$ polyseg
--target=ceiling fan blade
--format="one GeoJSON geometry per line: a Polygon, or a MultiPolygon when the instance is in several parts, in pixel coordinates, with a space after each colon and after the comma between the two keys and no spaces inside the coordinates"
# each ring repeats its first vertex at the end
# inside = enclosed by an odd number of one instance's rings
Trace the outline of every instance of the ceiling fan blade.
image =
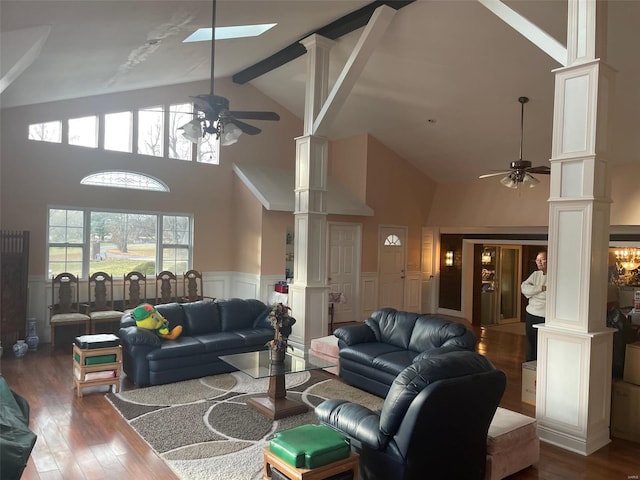
{"type": "Polygon", "coordinates": [[[537,167],[531,167],[526,169],[527,173],[538,174],[550,174],[550,167],[544,166],[541,166],[537,167]]]}
{"type": "Polygon", "coordinates": [[[226,118],[225,121],[234,125],[240,129],[244,133],[248,135],[255,135],[260,133],[261,129],[241,121],[237,120],[233,118],[226,118]]]}
{"type": "Polygon", "coordinates": [[[502,172],[498,172],[489,174],[485,174],[478,177],[479,179],[491,177],[501,175],[505,175],[511,173],[511,171],[500,171],[502,172]]]}
{"type": "Polygon", "coordinates": [[[280,120],[280,116],[276,112],[260,111],[229,111],[224,114],[239,119],[265,120],[271,120],[275,121],[280,120]]]}

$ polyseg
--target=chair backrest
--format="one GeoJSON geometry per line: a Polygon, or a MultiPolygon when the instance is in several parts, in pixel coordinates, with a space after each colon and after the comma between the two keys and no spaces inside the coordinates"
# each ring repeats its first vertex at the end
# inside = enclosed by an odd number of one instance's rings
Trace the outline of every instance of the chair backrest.
{"type": "Polygon", "coordinates": [[[136,271],[131,271],[124,276],[123,289],[123,309],[125,310],[134,308],[143,303],[147,303],[147,278],[143,273],[136,271]]]}
{"type": "Polygon", "coordinates": [[[156,275],[156,302],[159,304],[177,302],[177,278],[175,274],[169,271],[162,271],[156,275]]]}
{"type": "Polygon", "coordinates": [[[183,297],[186,301],[193,302],[202,299],[203,291],[202,280],[202,276],[201,272],[194,270],[190,270],[185,272],[183,276],[183,297]]]}
{"type": "Polygon", "coordinates": [[[88,296],[91,311],[97,311],[114,310],[113,287],[113,281],[112,276],[105,272],[99,271],[94,273],[89,277],[88,286],[88,296]]]}
{"type": "Polygon", "coordinates": [[[79,285],[78,278],[74,275],[68,272],[64,272],[52,277],[52,314],[60,314],[78,312],[80,307],[79,302],[79,285]]]}
{"type": "MultiPolygon", "coordinates": [[[[485,474],[487,433],[491,422],[506,387],[506,375],[496,368],[482,355],[468,351],[457,351],[421,360],[408,367],[396,378],[385,400],[380,419],[380,430],[391,430],[386,452],[396,457],[396,462],[404,472],[396,478],[426,478],[446,478],[483,479],[485,474]]],[[[374,460],[366,468],[380,469],[374,460]]]]}

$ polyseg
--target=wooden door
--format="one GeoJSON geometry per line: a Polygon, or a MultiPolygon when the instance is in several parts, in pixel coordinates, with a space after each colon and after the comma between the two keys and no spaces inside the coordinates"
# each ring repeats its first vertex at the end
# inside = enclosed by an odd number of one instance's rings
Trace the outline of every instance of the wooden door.
{"type": "Polygon", "coordinates": [[[344,303],[334,303],[333,324],[337,324],[345,322],[358,321],[358,308],[359,302],[358,285],[360,249],[359,234],[359,226],[352,224],[329,223],[328,228],[329,239],[328,244],[328,279],[329,293],[342,293],[344,297],[344,303]]]}
{"type": "Polygon", "coordinates": [[[395,308],[402,311],[404,304],[404,291],[406,247],[406,238],[407,236],[406,227],[381,227],[379,239],[379,289],[378,294],[379,308],[386,307],[395,308]]]}

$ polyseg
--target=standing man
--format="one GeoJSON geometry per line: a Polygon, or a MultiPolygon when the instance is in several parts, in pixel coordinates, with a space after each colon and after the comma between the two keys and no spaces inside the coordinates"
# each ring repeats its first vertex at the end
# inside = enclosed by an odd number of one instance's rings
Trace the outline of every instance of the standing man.
{"type": "Polygon", "coordinates": [[[545,322],[546,298],[547,255],[545,251],[540,251],[537,255],[535,260],[538,270],[532,273],[521,285],[521,292],[528,300],[528,304],[526,308],[526,362],[530,361],[537,360],[537,330],[533,325],[545,322]]]}

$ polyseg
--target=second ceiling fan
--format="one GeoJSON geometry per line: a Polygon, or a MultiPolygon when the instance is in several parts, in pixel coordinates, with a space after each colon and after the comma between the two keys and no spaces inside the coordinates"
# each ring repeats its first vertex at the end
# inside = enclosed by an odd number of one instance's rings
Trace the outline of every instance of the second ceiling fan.
{"type": "Polygon", "coordinates": [[[524,104],[529,102],[529,98],[524,96],[517,99],[521,104],[521,126],[520,151],[519,160],[510,162],[510,170],[502,171],[481,175],[480,174],[479,179],[502,175],[507,175],[499,182],[508,188],[516,189],[521,184],[526,185],[531,188],[540,182],[531,174],[550,174],[550,168],[546,166],[533,167],[530,161],[523,160],[524,117],[524,104]]]}
{"type": "Polygon", "coordinates": [[[211,58],[210,93],[192,96],[194,107],[197,112],[197,118],[180,127],[184,132],[185,137],[194,142],[207,135],[216,135],[216,138],[221,138],[221,145],[230,145],[236,142],[241,133],[255,135],[260,133],[261,129],[240,120],[267,120],[276,121],[281,119],[277,113],[268,111],[235,111],[229,110],[229,99],[214,94],[215,41],[216,15],[216,0],[212,0],[212,21],[211,58]]]}

